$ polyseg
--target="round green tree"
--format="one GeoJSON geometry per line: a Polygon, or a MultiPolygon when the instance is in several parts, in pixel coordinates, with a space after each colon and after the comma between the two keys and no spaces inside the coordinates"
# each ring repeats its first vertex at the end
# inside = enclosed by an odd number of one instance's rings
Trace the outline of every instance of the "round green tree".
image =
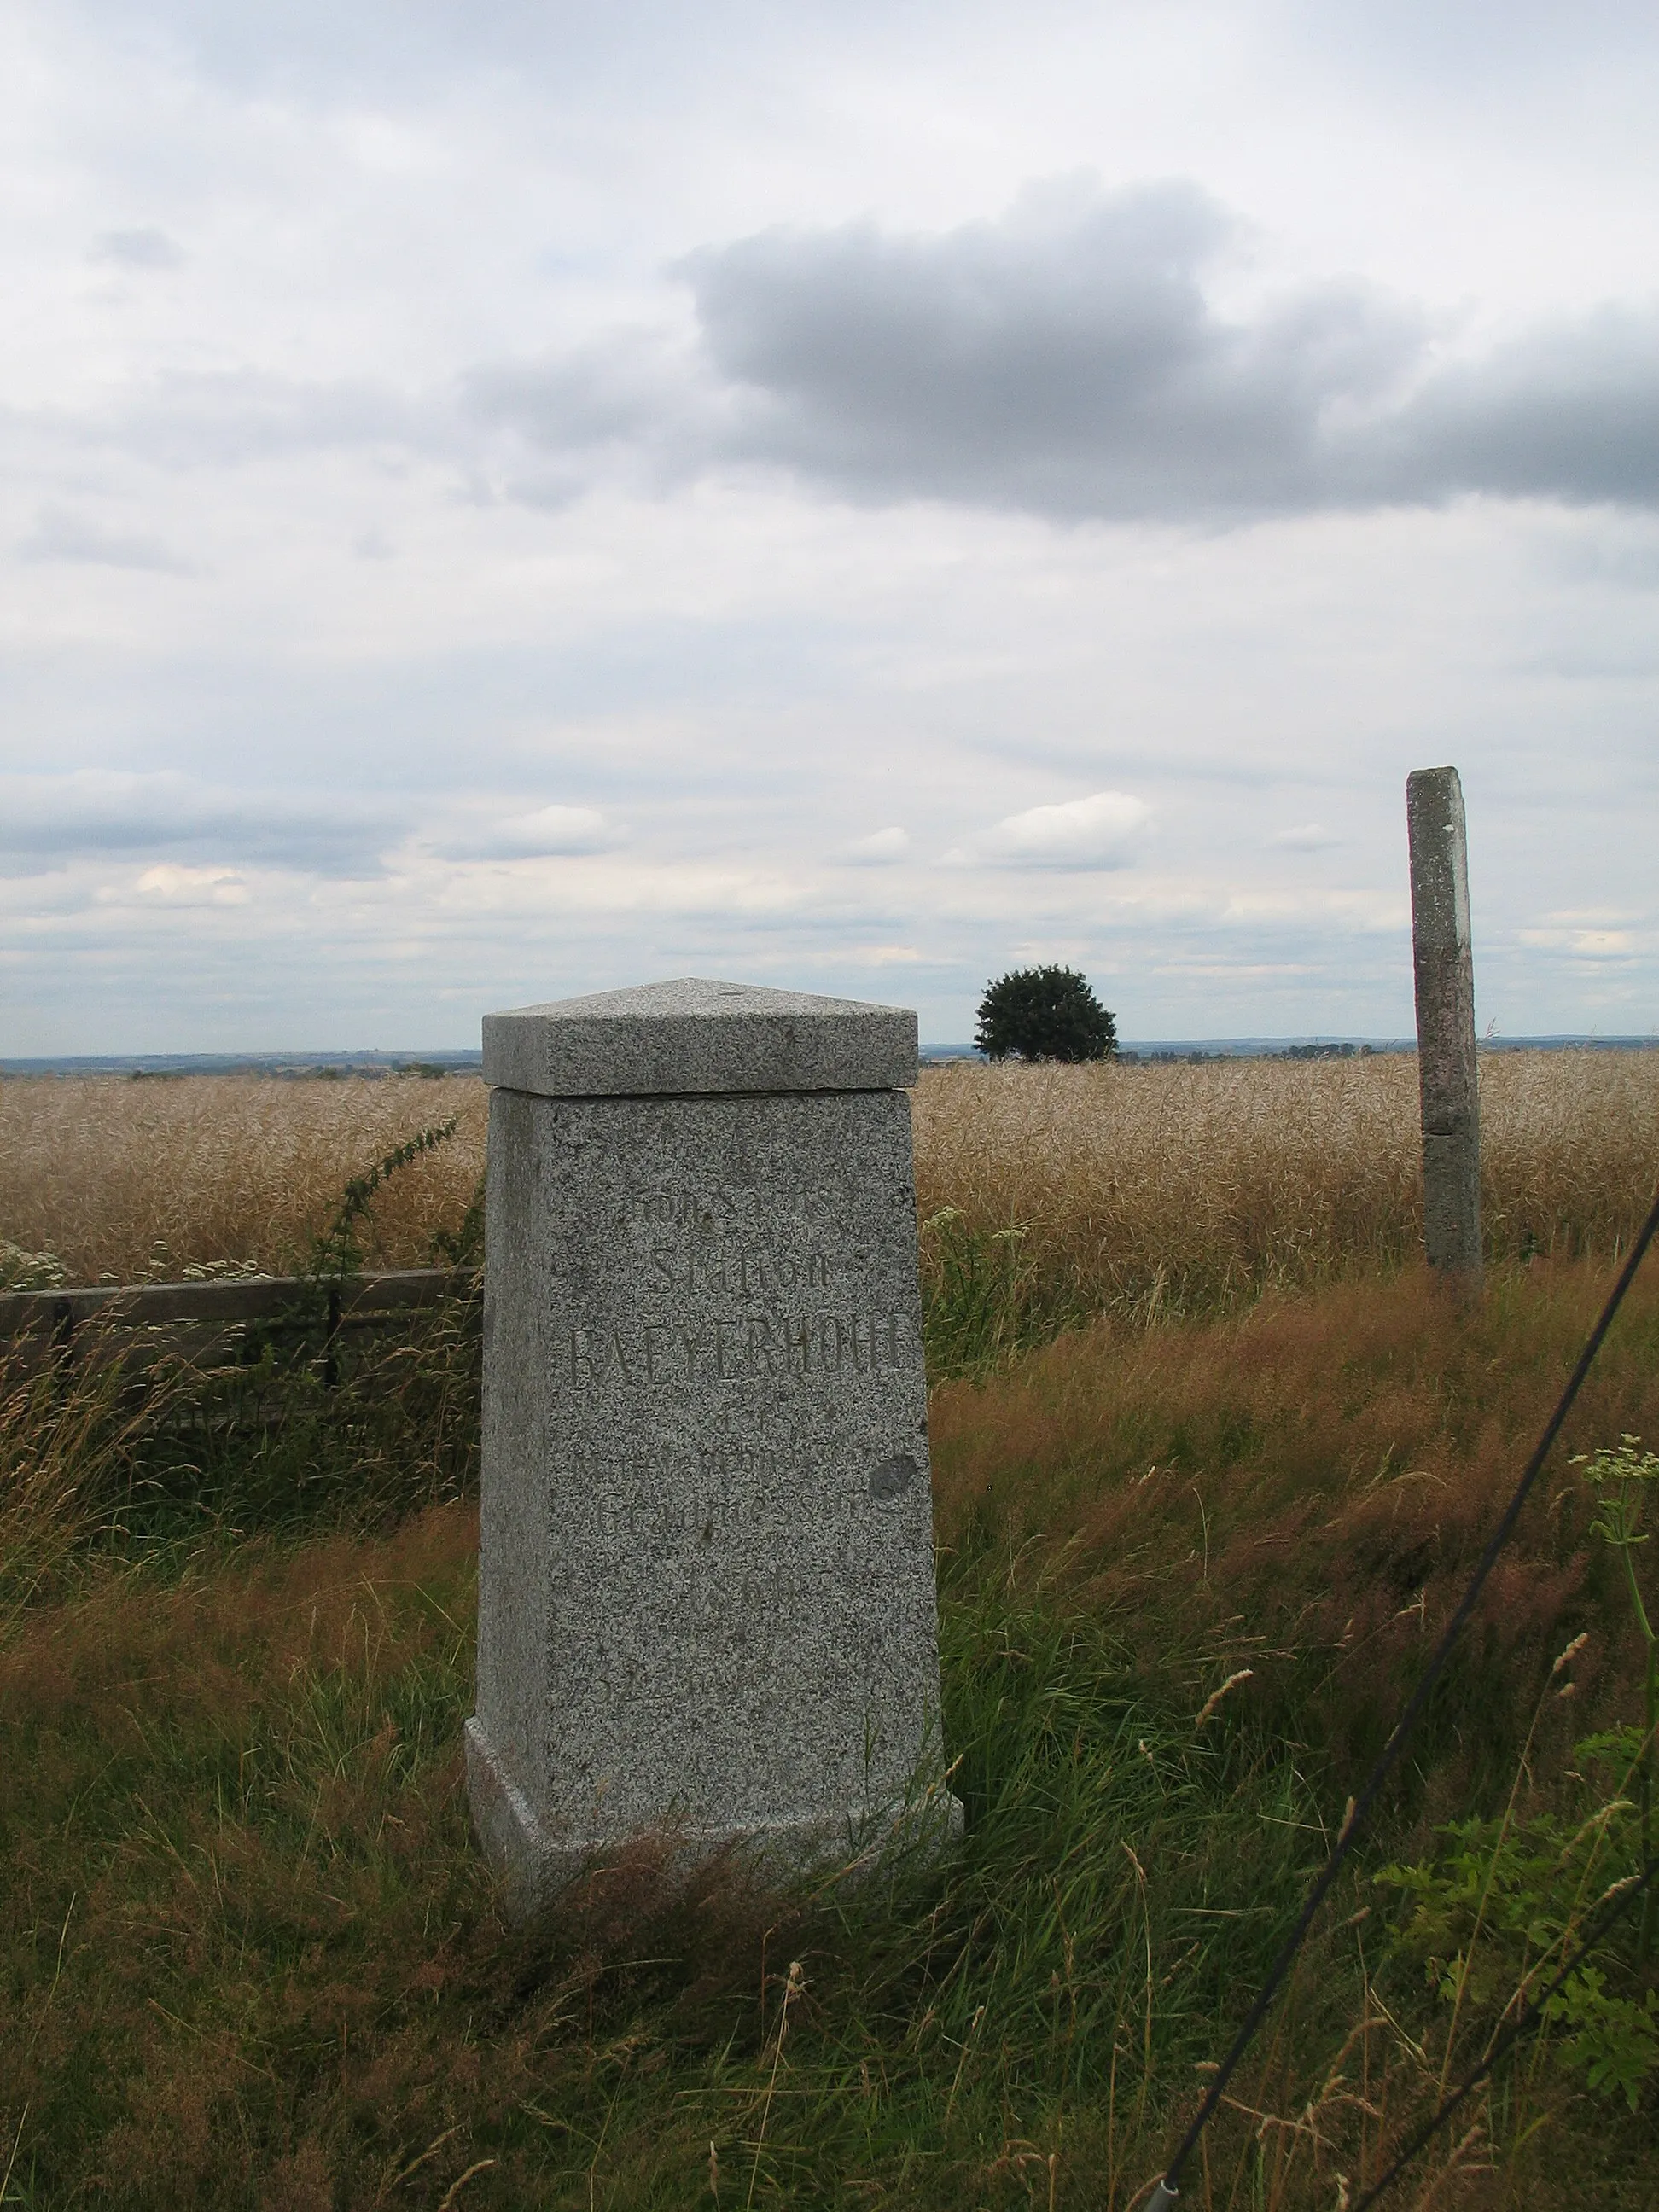
{"type": "Polygon", "coordinates": [[[988,985],[979,1008],[975,1046],[994,1061],[1016,1055],[1022,1059],[1074,1062],[1099,1060],[1112,1055],[1117,1047],[1114,1016],[1102,1005],[1084,975],[1061,966],[1048,965],[1012,971],[988,985]]]}

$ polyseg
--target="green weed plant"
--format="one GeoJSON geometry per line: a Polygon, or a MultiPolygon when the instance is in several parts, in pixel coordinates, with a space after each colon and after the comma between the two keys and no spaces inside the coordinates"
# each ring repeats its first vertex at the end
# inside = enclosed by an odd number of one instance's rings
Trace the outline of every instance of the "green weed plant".
{"type": "Polygon", "coordinates": [[[1083,1325],[1094,1316],[1070,1285],[1045,1276],[1031,1257],[1030,1224],[1017,1222],[995,1230],[975,1226],[957,1207],[946,1206],[920,1224],[923,1333],[929,1370],[933,1377],[983,1376],[1012,1358],[1049,1341],[1068,1328],[1083,1325]]]}
{"type": "MultiPolygon", "coordinates": [[[[1612,1742],[1615,1753],[1632,1753],[1639,1808],[1639,1852],[1644,1867],[1653,1865],[1653,1814],[1655,1742],[1659,1731],[1659,1638],[1656,1638],[1636,1569],[1636,1551],[1650,1539],[1643,1524],[1659,1481],[1659,1456],[1642,1449],[1639,1437],[1626,1434],[1617,1447],[1607,1447],[1576,1462],[1595,1489],[1599,1513],[1590,1528],[1620,1557],[1635,1623],[1644,1645],[1644,1726],[1635,1745],[1626,1735],[1612,1742]]],[[[1651,1884],[1643,1904],[1637,1963],[1644,1968],[1652,1959],[1656,1902],[1651,1884]]]]}
{"type": "Polygon", "coordinates": [[[455,1139],[460,1118],[453,1115],[442,1123],[428,1127],[394,1147],[360,1175],[349,1180],[330,1223],[313,1240],[305,1273],[309,1280],[322,1285],[337,1285],[362,1271],[366,1259],[361,1235],[370,1218],[375,1197],[400,1170],[455,1139]]]}
{"type": "MultiPolygon", "coordinates": [[[[1563,2031],[1554,2045],[1560,2063],[1598,2096],[1622,2095],[1632,2112],[1659,2072],[1659,1994],[1650,1980],[1655,1910],[1651,1769],[1659,1711],[1659,1653],[1635,1565],[1645,1506],[1659,1478],[1659,1459],[1628,1433],[1619,1443],[1574,1459],[1595,1493],[1590,1534],[1617,1553],[1634,1623],[1643,1644],[1645,1725],[1622,1724],[1578,1741],[1565,1808],[1517,1822],[1513,1813],[1533,1738],[1529,1732],[1509,1802],[1501,1816],[1450,1822],[1438,1830],[1440,1849],[1417,1864],[1386,1867],[1376,1878],[1409,1901],[1395,1941],[1453,2010],[1453,2037],[1462,2013],[1497,2027],[1558,1975],[1564,1961],[1582,1946],[1586,1923],[1647,1875],[1639,1917],[1620,1915],[1544,2006],[1545,2020],[1563,2031]]],[[[1553,1680],[1589,1639],[1581,1634],[1556,1661],[1553,1680]]]]}

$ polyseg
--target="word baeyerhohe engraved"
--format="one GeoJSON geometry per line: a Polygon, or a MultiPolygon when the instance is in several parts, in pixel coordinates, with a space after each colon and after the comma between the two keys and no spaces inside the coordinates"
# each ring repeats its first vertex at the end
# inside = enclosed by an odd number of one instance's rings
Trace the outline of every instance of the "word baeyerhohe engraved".
{"type": "Polygon", "coordinates": [[[485,1074],[491,1085],[478,1698],[466,1735],[474,1819],[516,1911],[534,1913],[586,1863],[645,1833],[679,1855],[735,1845],[780,1867],[849,1860],[951,1832],[961,1813],[942,1786],[932,1529],[908,1095],[915,1068],[914,1017],[896,1010],[726,985],[688,981],[531,1008],[485,1023],[485,1074]]]}
{"type": "Polygon", "coordinates": [[[572,1392],[612,1374],[625,1384],[760,1378],[794,1373],[825,1376],[872,1372],[884,1365],[896,1368],[918,1347],[912,1316],[903,1310],[877,1313],[802,1313],[781,1316],[763,1313],[707,1320],[697,1326],[649,1322],[635,1329],[572,1329],[561,1368],[572,1392]]]}

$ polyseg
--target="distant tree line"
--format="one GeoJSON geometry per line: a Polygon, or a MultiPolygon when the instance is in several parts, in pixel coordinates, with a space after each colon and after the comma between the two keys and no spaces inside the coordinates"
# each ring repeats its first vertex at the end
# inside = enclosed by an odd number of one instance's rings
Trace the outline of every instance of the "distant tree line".
{"type": "Polygon", "coordinates": [[[1343,1060],[1375,1055],[1377,1048],[1371,1045],[1345,1042],[1306,1044],[1266,1049],[1261,1052],[1228,1052],[1221,1050],[1195,1049],[1185,1052],[1159,1050],[1145,1053],[1119,1053],[1124,1062],[1155,1065],[1201,1065],[1247,1058],[1271,1058],[1304,1061],[1343,1060]]]}

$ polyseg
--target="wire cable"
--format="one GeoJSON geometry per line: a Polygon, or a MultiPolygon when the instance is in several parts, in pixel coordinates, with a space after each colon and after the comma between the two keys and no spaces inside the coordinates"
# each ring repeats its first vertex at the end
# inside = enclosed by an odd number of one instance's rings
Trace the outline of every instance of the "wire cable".
{"type": "Polygon", "coordinates": [[[1181,2173],[1269,2010],[1341,1868],[1346,1863],[1388,1778],[1423,1712],[1498,1557],[1505,1546],[1659,1225],[1659,1197],[1656,1200],[1552,1415],[1477,1565],[1475,1572],[1364,1784],[1352,1802],[1327,1865],[1316,1881],[1260,1991],[1149,2203],[1149,2212],[1171,2203],[1178,2193],[1181,2173]]]}
{"type": "Polygon", "coordinates": [[[1569,1957],[1541,1994],[1530,2001],[1493,2042],[1480,2069],[1460,2086],[1413,2134],[1385,2172],[1350,2207],[1350,2212],[1368,2212],[1428,2143],[1443,2124],[1476,2090],[1485,2083],[1510,2050],[1543,2020],[1549,2002],[1632,1905],[1650,1887],[1659,1863],[1650,1861],[1640,1876],[1628,1879],[1617,1894],[1604,1899],[1594,1929],[1569,1957]]]}

